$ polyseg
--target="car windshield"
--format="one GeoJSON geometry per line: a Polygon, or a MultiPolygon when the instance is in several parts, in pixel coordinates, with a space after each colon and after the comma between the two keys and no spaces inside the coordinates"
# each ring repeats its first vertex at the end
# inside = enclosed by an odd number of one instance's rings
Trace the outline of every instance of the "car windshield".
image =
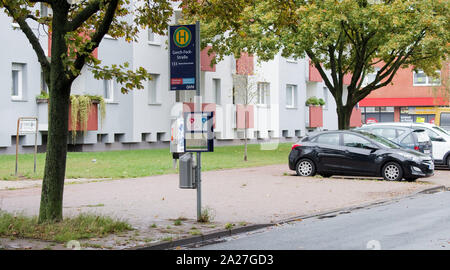
{"type": "Polygon", "coordinates": [[[298,142],[298,143],[303,142],[309,141],[310,137],[309,139],[309,136],[308,136],[301,138],[298,142]]]}
{"type": "Polygon", "coordinates": [[[385,147],[395,149],[397,149],[401,147],[397,144],[383,137],[370,133],[363,131],[354,131],[369,138],[375,141],[385,147]]]}
{"type": "Polygon", "coordinates": [[[445,130],[437,126],[434,126],[433,129],[435,129],[447,135],[450,135],[448,132],[448,131],[445,130]]]}

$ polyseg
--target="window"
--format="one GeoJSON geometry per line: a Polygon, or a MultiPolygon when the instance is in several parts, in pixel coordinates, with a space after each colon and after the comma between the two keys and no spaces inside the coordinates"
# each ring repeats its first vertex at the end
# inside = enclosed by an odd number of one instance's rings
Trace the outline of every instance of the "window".
{"type": "Polygon", "coordinates": [[[367,85],[371,83],[375,80],[377,73],[380,69],[381,68],[375,67],[373,72],[367,74],[365,78],[364,77],[364,81],[363,86],[367,85]]]}
{"type": "Polygon", "coordinates": [[[372,130],[375,135],[378,135],[386,138],[391,140],[396,138],[397,137],[395,129],[387,128],[375,128],[372,130]]]}
{"type": "Polygon", "coordinates": [[[368,148],[374,145],[369,141],[361,137],[351,134],[344,134],[343,136],[343,140],[344,146],[350,147],[363,148],[368,148]]]}
{"type": "Polygon", "coordinates": [[[13,68],[12,73],[12,97],[15,98],[20,98],[21,94],[21,78],[22,74],[20,70],[14,70],[13,68]]]}
{"type": "Polygon", "coordinates": [[[409,146],[414,145],[414,139],[412,134],[410,134],[406,136],[401,142],[402,144],[407,145],[409,146]]]}
{"type": "Polygon", "coordinates": [[[419,143],[427,142],[431,140],[430,139],[428,135],[427,136],[426,132],[422,131],[415,131],[417,132],[413,132],[417,135],[417,139],[419,143]]]}
{"type": "Polygon", "coordinates": [[[270,84],[268,83],[261,83],[261,82],[257,84],[257,104],[269,105],[270,93],[270,84]]]}
{"type": "Polygon", "coordinates": [[[296,108],[297,106],[297,101],[296,103],[297,97],[297,86],[295,85],[287,85],[286,88],[286,107],[289,108],[296,108]]]}
{"type": "Polygon", "coordinates": [[[11,84],[11,98],[14,100],[22,100],[24,96],[24,73],[25,65],[23,64],[14,63],[12,64],[11,79],[12,79],[11,84]]]}
{"type": "Polygon", "coordinates": [[[450,135],[448,131],[439,127],[435,126],[433,126],[433,130],[434,129],[440,132],[441,133],[443,133],[447,135],[450,135]]]}
{"type": "Polygon", "coordinates": [[[49,93],[48,92],[48,88],[47,84],[45,80],[44,73],[45,72],[41,71],[41,79],[40,77],[41,83],[41,92],[49,93]]]}
{"type": "Polygon", "coordinates": [[[382,112],[394,112],[394,107],[378,107],[380,111],[380,112],[384,113],[382,112]]]}
{"type": "Polygon", "coordinates": [[[365,107],[365,113],[372,113],[377,112],[376,107],[365,107]]]}
{"type": "Polygon", "coordinates": [[[405,131],[406,130],[399,129],[395,130],[397,131],[397,136],[398,136],[402,135],[405,131]]]}
{"type": "MultiPolygon", "coordinates": [[[[375,141],[380,144],[381,144],[385,147],[391,148],[394,149],[398,149],[399,147],[398,145],[387,139],[383,137],[373,134],[369,133],[365,133],[364,135],[375,141]]],[[[375,145],[372,146],[376,147],[375,145]]]]}
{"type": "Polygon", "coordinates": [[[174,11],[175,19],[174,17],[175,23],[175,24],[179,24],[180,20],[183,18],[182,10],[176,10],[174,11]]]}
{"type": "Polygon", "coordinates": [[[371,129],[371,130],[367,132],[369,132],[379,136],[382,136],[382,129],[371,129]]]}
{"type": "Polygon", "coordinates": [[[338,146],[340,144],[339,140],[340,142],[339,134],[335,133],[330,133],[332,134],[323,134],[318,136],[315,140],[315,142],[319,144],[334,145],[338,146]]]}
{"type": "Polygon", "coordinates": [[[152,29],[148,29],[148,41],[150,42],[154,42],[155,40],[155,34],[150,30],[152,29]]]}
{"type": "Polygon", "coordinates": [[[152,78],[153,79],[148,81],[149,93],[149,101],[148,99],[149,104],[159,104],[160,100],[159,99],[159,95],[158,91],[159,85],[159,79],[160,75],[158,74],[151,74],[152,78]]]}
{"type": "Polygon", "coordinates": [[[441,85],[441,78],[440,80],[441,73],[440,71],[436,71],[437,75],[438,73],[438,78],[435,78],[427,76],[423,71],[420,70],[416,72],[413,72],[413,85],[416,86],[424,86],[437,85],[441,85]]]}
{"type": "Polygon", "coordinates": [[[148,29],[147,32],[147,40],[149,44],[154,45],[160,45],[160,43],[159,36],[151,31],[151,29],[148,29]]]}
{"type": "Polygon", "coordinates": [[[112,102],[114,98],[114,81],[112,80],[103,80],[103,87],[104,93],[103,95],[105,102],[112,102]]]}
{"type": "Polygon", "coordinates": [[[437,133],[427,128],[425,129],[426,131],[428,136],[430,137],[431,141],[439,141],[439,138],[442,138],[437,133]]]}
{"type": "Polygon", "coordinates": [[[47,4],[45,3],[40,3],[40,17],[47,17],[49,15],[48,8],[47,4]]]}
{"type": "Polygon", "coordinates": [[[236,89],[233,85],[232,94],[233,92],[232,97],[232,104],[236,104],[236,93],[235,95],[236,91],[236,89]]]}
{"type": "Polygon", "coordinates": [[[439,126],[444,127],[450,127],[450,113],[441,113],[440,116],[440,121],[439,126]]]}
{"type": "Polygon", "coordinates": [[[218,105],[222,104],[221,103],[221,80],[219,79],[213,79],[214,102],[218,105]]]}
{"type": "Polygon", "coordinates": [[[323,87],[323,97],[325,104],[324,106],[324,110],[327,110],[328,108],[328,95],[329,91],[327,87],[323,87]]]}

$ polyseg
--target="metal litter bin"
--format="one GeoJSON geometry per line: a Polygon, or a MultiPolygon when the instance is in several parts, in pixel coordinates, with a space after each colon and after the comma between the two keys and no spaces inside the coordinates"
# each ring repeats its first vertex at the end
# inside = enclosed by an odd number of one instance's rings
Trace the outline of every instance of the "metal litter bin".
{"type": "Polygon", "coordinates": [[[195,169],[193,157],[192,153],[186,153],[179,158],[179,187],[183,189],[194,189],[196,188],[195,177],[195,169]]]}

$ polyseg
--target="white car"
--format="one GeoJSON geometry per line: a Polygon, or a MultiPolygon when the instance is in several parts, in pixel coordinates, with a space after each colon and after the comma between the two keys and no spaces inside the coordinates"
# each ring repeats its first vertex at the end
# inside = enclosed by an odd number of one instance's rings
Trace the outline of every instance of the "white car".
{"type": "Polygon", "coordinates": [[[423,129],[426,131],[432,142],[432,156],[435,164],[444,165],[448,166],[450,169],[450,134],[445,130],[433,124],[427,123],[420,123],[398,122],[382,122],[380,123],[376,123],[364,125],[365,126],[387,125],[398,126],[403,126],[410,127],[416,129],[423,129]]]}

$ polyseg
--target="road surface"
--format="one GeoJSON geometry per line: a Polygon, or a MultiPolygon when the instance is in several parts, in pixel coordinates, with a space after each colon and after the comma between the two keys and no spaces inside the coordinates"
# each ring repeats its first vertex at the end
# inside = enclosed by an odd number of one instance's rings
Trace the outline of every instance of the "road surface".
{"type": "Polygon", "coordinates": [[[434,194],[422,194],[395,202],[364,209],[359,209],[352,212],[345,212],[340,214],[307,219],[297,222],[283,225],[227,239],[225,242],[204,246],[198,249],[229,250],[303,250],[353,250],[376,249],[389,250],[404,249],[408,250],[415,249],[450,249],[450,192],[439,192],[434,194]]]}

